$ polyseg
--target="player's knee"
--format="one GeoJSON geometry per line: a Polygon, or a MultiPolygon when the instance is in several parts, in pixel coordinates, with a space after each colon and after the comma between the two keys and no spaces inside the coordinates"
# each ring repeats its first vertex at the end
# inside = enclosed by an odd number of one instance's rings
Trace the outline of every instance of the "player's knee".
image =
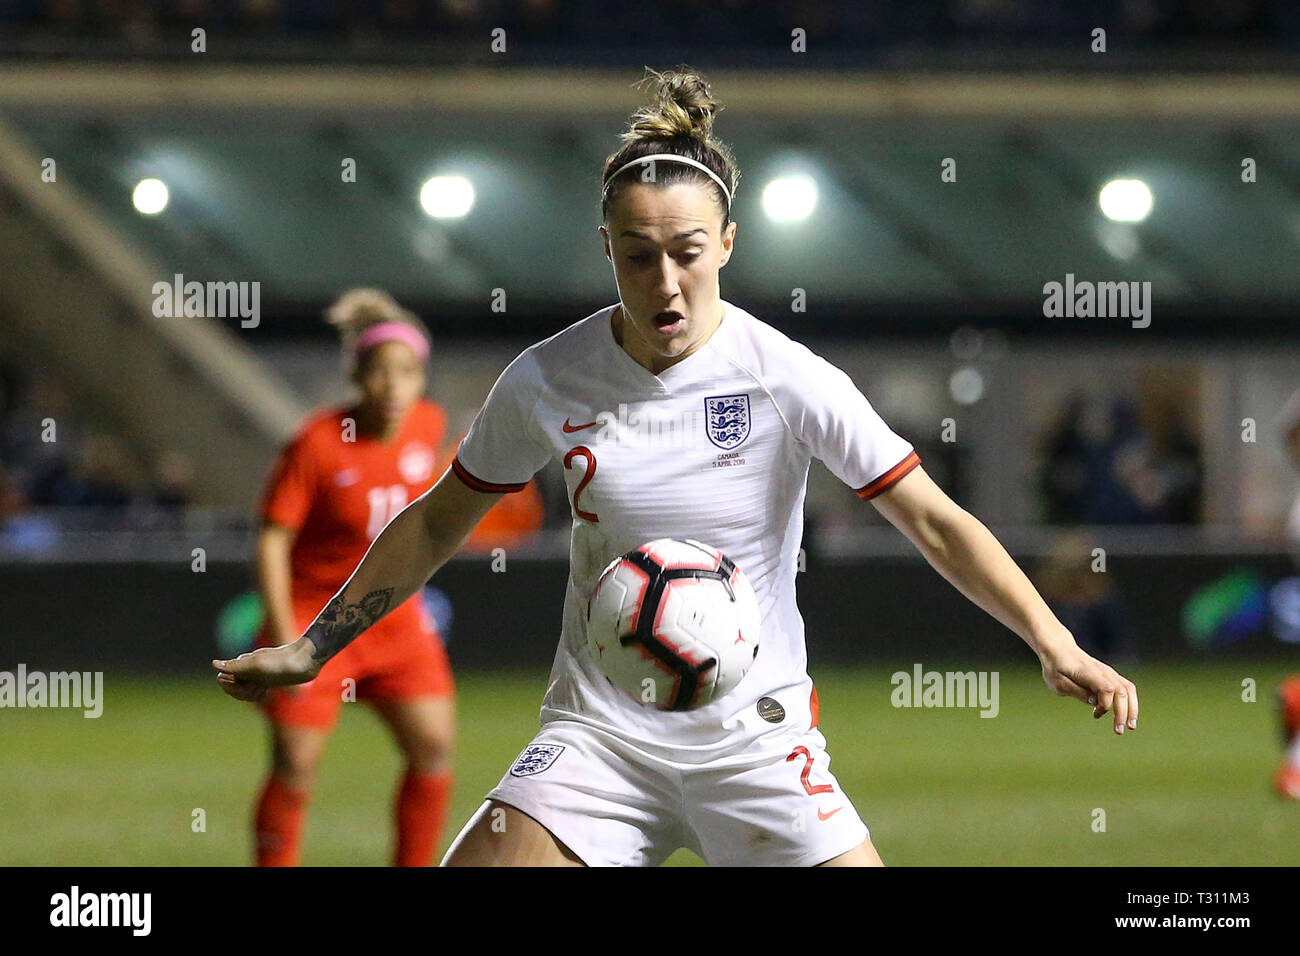
{"type": "Polygon", "coordinates": [[[295,789],[305,789],[313,786],[324,748],[312,743],[292,743],[281,741],[273,748],[272,759],[273,773],[295,789]]]}
{"type": "Polygon", "coordinates": [[[450,768],[454,749],[454,736],[449,733],[444,733],[440,730],[432,730],[418,734],[404,744],[405,756],[410,767],[418,772],[429,773],[439,772],[450,768]]]}
{"type": "Polygon", "coordinates": [[[276,763],[273,768],[273,774],[291,788],[295,790],[311,790],[314,786],[316,777],[315,766],[298,764],[276,763]]]}

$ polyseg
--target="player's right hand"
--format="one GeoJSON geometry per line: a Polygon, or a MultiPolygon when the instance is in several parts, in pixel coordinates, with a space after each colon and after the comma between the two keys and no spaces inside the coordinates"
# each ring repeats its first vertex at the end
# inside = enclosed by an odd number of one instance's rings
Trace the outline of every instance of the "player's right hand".
{"type": "Polygon", "coordinates": [[[313,645],[304,637],[291,644],[262,648],[243,654],[232,660],[212,660],[212,665],[217,671],[217,681],[222,690],[237,699],[256,702],[262,700],[270,687],[298,684],[312,680],[319,673],[320,667],[312,658],[313,645]]]}

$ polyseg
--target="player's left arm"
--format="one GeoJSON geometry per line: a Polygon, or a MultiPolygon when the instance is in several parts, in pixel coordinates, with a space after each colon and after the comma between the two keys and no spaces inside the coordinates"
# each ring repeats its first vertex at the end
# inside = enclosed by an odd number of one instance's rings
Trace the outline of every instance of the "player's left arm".
{"type": "Polygon", "coordinates": [[[884,492],[870,499],[879,512],[911,540],[932,567],[969,599],[1022,638],[1039,656],[1045,683],[1058,694],[1075,697],[1094,706],[1094,718],[1113,710],[1117,735],[1137,726],[1138,698],[1134,683],[1079,648],[1070,631],[1058,620],[1019,567],[983,523],[955,503],[918,465],[884,492]]]}

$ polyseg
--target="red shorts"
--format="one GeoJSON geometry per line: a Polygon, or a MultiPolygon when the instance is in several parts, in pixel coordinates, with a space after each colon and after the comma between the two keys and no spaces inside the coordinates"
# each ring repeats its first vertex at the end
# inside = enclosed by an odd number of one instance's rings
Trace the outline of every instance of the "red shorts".
{"type": "MultiPolygon", "coordinates": [[[[402,699],[425,696],[451,696],[455,691],[448,657],[419,593],[360,635],[326,663],[314,680],[300,685],[271,689],[259,706],[273,723],[331,730],[337,720],[340,705],[347,700],[402,699]]],[[[332,595],[313,600],[294,601],[295,624],[300,634],[307,629],[332,595]]],[[[258,636],[257,647],[271,644],[266,629],[258,636]]]]}

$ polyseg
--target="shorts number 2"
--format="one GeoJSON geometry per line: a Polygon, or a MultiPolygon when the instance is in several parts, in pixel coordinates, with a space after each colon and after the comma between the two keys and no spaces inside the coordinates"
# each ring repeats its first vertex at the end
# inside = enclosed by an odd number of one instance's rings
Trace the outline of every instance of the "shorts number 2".
{"type": "Polygon", "coordinates": [[[807,794],[812,795],[823,793],[833,792],[833,786],[828,784],[810,785],[809,779],[813,758],[807,748],[799,745],[786,759],[787,762],[794,760],[798,757],[804,757],[806,761],[805,765],[800,775],[801,782],[807,794]]]}

